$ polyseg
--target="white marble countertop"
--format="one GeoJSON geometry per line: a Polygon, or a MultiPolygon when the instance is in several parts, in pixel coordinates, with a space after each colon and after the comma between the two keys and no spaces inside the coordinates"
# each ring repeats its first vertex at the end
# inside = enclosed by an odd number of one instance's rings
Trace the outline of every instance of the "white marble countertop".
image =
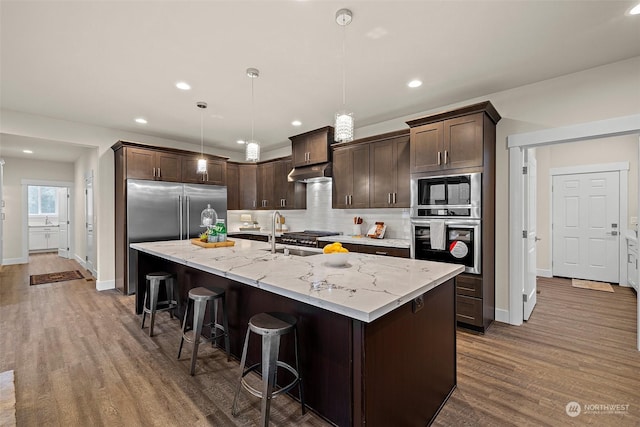
{"type": "Polygon", "coordinates": [[[29,225],[29,228],[50,228],[59,227],[59,224],[52,224],[48,225],[29,225]]]}
{"type": "Polygon", "coordinates": [[[396,308],[463,272],[464,267],[460,265],[410,259],[354,253],[348,253],[348,263],[343,267],[331,267],[325,264],[327,255],[321,254],[304,257],[269,253],[269,243],[242,239],[237,239],[234,247],[204,248],[191,244],[189,240],[139,243],[131,244],[131,248],[200,270],[214,274],[365,322],[370,322],[390,312],[396,308]]]}
{"type": "Polygon", "coordinates": [[[318,238],[319,241],[328,241],[333,242],[337,241],[343,243],[348,243],[375,246],[399,248],[410,248],[411,244],[410,240],[406,239],[397,239],[391,238],[377,239],[366,237],[357,237],[346,235],[338,235],[336,236],[327,236],[318,238]]]}

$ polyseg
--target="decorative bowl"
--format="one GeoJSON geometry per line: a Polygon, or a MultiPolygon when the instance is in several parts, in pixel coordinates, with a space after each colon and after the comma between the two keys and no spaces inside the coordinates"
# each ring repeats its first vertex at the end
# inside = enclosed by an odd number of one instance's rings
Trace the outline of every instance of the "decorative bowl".
{"type": "Polygon", "coordinates": [[[337,267],[341,267],[346,265],[349,253],[343,252],[342,253],[338,252],[339,253],[327,253],[323,254],[326,264],[330,266],[337,267]]]}

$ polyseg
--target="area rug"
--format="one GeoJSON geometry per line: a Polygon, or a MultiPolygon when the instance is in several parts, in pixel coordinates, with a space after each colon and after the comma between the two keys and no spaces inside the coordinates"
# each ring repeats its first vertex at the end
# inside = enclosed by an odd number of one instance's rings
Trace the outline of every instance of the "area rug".
{"type": "Polygon", "coordinates": [[[16,426],[15,406],[16,402],[15,396],[14,371],[11,370],[0,373],[0,426],[16,426]]]}
{"type": "Polygon", "coordinates": [[[572,279],[572,286],[574,287],[602,291],[609,292],[613,293],[615,291],[609,283],[608,283],[576,279],[572,279]]]}
{"type": "Polygon", "coordinates": [[[85,278],[79,270],[75,270],[73,271],[66,271],[54,273],[35,275],[30,275],[30,285],[39,285],[41,284],[58,282],[62,281],[66,281],[85,278]]]}

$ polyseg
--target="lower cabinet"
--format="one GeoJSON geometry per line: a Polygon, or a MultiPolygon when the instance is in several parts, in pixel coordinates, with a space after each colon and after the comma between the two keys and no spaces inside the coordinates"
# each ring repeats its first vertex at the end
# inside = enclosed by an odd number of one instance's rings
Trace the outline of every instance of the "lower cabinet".
{"type": "Polygon", "coordinates": [[[483,332],[494,319],[495,312],[491,290],[484,286],[482,276],[464,273],[457,276],[455,280],[456,286],[456,317],[459,325],[476,331],[483,332]]]}
{"type": "Polygon", "coordinates": [[[639,279],[638,260],[638,244],[628,238],[627,243],[627,276],[628,284],[634,288],[637,292],[639,289],[639,285],[640,277],[639,279]]]}
{"type": "Polygon", "coordinates": [[[59,231],[57,227],[45,227],[47,228],[38,227],[36,228],[30,228],[29,233],[29,250],[32,251],[57,250],[59,245],[59,231]]]}
{"type": "MultiPolygon", "coordinates": [[[[395,257],[410,258],[410,248],[398,248],[381,246],[371,245],[358,244],[346,243],[342,243],[342,246],[351,252],[370,254],[395,257]]],[[[320,247],[324,247],[332,242],[320,242],[320,247]]]]}

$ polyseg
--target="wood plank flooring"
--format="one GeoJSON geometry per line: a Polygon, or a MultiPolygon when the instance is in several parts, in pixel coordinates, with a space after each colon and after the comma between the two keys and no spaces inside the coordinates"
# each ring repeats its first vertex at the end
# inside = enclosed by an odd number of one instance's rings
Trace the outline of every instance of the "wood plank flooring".
{"type": "MultiPolygon", "coordinates": [[[[17,426],[101,426],[254,426],[259,422],[259,400],[242,393],[239,418],[231,417],[230,409],[239,369],[237,361],[228,362],[221,351],[201,345],[195,377],[188,375],[190,350],[187,346],[180,361],[176,359],[180,325],[165,312],[158,315],[153,339],[140,329],[140,318],[134,314],[134,298],[121,295],[116,291],[95,292],[95,282],[84,279],[29,287],[29,274],[81,269],[77,263],[49,254],[33,255],[28,265],[5,266],[0,271],[0,372],[13,369],[15,373],[17,426]]],[[[484,336],[458,331],[458,387],[433,424],[440,426],[567,425],[640,426],[640,352],[635,350],[636,323],[635,296],[630,289],[614,286],[615,293],[573,288],[567,279],[539,279],[538,304],[530,321],[519,328],[495,323],[484,336]],[[586,414],[587,405],[628,404],[628,409],[619,414],[586,414]],[[573,419],[566,414],[565,407],[571,400],[582,404],[582,413],[573,419]]],[[[299,404],[285,395],[273,400],[272,426],[324,426],[329,425],[312,413],[301,416],[299,404]]]]}

